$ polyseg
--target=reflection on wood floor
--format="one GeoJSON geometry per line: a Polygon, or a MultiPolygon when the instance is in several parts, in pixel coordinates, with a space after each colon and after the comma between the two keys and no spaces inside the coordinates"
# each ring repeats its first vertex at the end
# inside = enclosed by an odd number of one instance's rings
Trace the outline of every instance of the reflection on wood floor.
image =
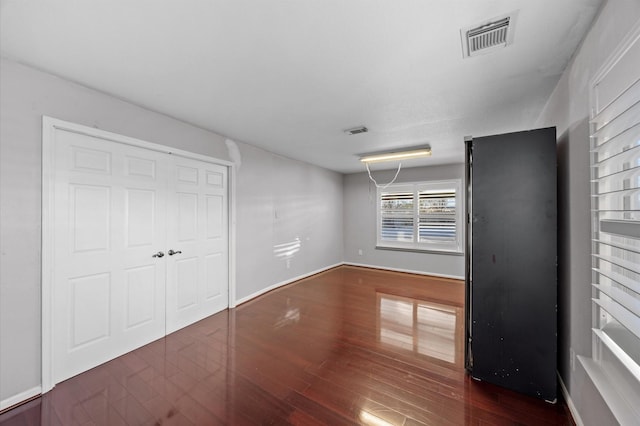
{"type": "Polygon", "coordinates": [[[382,292],[377,292],[378,332],[379,342],[405,349],[459,366],[463,366],[463,335],[464,331],[463,314],[463,308],[429,301],[399,296],[382,292]]]}
{"type": "Polygon", "coordinates": [[[359,424],[377,425],[566,425],[573,424],[563,403],[553,405],[484,383],[475,382],[465,375],[463,364],[463,318],[464,284],[460,281],[344,266],[314,276],[259,297],[233,310],[222,312],[59,384],[44,396],[0,416],[1,425],[235,425],[275,424],[326,425],[359,424]]]}

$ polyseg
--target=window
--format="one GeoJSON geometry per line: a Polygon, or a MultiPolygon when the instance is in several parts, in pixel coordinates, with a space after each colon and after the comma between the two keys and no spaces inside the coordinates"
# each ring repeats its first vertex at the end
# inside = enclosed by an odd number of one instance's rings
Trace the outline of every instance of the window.
{"type": "Polygon", "coordinates": [[[623,424],[636,424],[640,411],[637,406],[640,395],[640,74],[636,64],[640,61],[640,31],[631,46],[623,50],[597,78],[592,88],[591,148],[592,200],[592,262],[593,316],[592,320],[593,352],[591,359],[580,357],[580,361],[616,417],[623,424]]]}
{"type": "Polygon", "coordinates": [[[385,188],[378,188],[377,223],[377,247],[388,248],[452,252],[461,253],[461,239],[462,229],[461,225],[462,209],[460,198],[461,180],[456,180],[391,185],[385,188]]]}

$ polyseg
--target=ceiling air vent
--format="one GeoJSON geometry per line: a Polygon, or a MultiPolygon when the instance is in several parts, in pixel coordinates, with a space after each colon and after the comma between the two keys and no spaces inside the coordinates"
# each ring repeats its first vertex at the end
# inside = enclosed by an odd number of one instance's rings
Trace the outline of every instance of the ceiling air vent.
{"type": "Polygon", "coordinates": [[[514,16],[512,15],[494,19],[473,27],[461,29],[461,33],[463,46],[463,53],[464,57],[476,56],[477,55],[487,53],[496,49],[505,47],[513,42],[513,32],[514,16]]]}
{"type": "Polygon", "coordinates": [[[368,132],[368,130],[366,127],[362,126],[358,127],[346,130],[344,132],[349,135],[354,135],[368,132]]]}

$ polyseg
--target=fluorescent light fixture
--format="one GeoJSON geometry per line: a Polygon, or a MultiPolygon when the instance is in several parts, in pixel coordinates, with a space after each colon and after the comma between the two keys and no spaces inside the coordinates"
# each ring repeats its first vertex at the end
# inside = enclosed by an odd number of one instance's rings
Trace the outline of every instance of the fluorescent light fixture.
{"type": "Polygon", "coordinates": [[[431,149],[428,145],[423,147],[414,148],[398,151],[393,151],[369,154],[362,155],[359,161],[366,163],[370,163],[390,161],[410,159],[427,157],[431,156],[431,149]]]}

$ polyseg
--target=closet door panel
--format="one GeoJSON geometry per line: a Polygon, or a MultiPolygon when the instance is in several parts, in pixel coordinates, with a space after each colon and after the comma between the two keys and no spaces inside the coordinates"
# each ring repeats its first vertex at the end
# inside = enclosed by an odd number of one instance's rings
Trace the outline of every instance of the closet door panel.
{"type": "Polygon", "coordinates": [[[54,135],[54,209],[53,336],[53,381],[57,383],[165,335],[165,261],[151,256],[165,246],[166,177],[161,172],[166,169],[167,155],[81,133],[57,129],[54,135]]]}
{"type": "Polygon", "coordinates": [[[228,307],[228,209],[227,168],[193,159],[174,157],[170,168],[168,216],[170,222],[176,225],[168,228],[168,248],[174,252],[167,260],[167,333],[171,332],[218,312],[228,307]]]}

